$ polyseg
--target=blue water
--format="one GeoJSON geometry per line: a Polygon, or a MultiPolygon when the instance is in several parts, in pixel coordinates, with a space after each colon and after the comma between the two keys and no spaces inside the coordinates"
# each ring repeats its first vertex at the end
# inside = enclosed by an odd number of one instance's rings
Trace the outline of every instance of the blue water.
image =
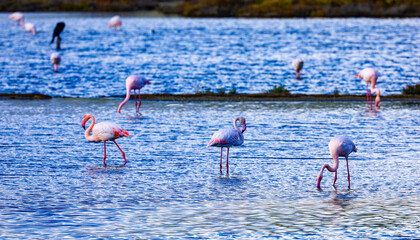
{"type": "Polygon", "coordinates": [[[193,93],[209,89],[215,92],[222,88],[227,92],[235,87],[238,93],[258,93],[267,91],[277,85],[285,85],[292,93],[325,94],[333,93],[336,88],[342,93],[365,94],[366,85],[354,76],[364,67],[375,67],[380,73],[377,87],[385,94],[400,94],[403,87],[419,82],[420,50],[420,22],[418,18],[410,19],[197,19],[175,18],[143,18],[123,15],[123,25],[120,31],[109,29],[106,25],[112,15],[96,14],[38,13],[26,13],[26,20],[35,24],[39,34],[32,36],[19,27],[12,25],[4,12],[0,18],[0,93],[41,93],[54,96],[79,97],[90,97],[124,95],[124,79],[131,74],[143,74],[154,82],[141,91],[145,93],[193,93]],[[60,73],[52,73],[49,57],[54,50],[54,45],[49,45],[53,28],[58,21],[63,21],[67,24],[62,36],[62,61],[60,73]],[[296,80],[291,64],[292,60],[298,57],[304,59],[303,80],[296,80]]]}
{"type": "Polygon", "coordinates": [[[353,76],[363,67],[376,67],[381,74],[378,86],[384,94],[398,94],[404,86],[418,82],[420,31],[418,19],[298,19],[291,20],[259,19],[204,19],[123,17],[123,27],[118,32],[107,28],[108,15],[52,13],[27,13],[25,18],[38,27],[39,32],[35,37],[10,24],[5,13],[0,15],[0,93],[39,93],[72,98],[55,98],[47,100],[16,100],[0,99],[0,239],[61,239],[65,238],[122,239],[177,239],[181,238],[214,239],[258,239],[266,237],[327,239],[372,238],[418,238],[420,234],[420,108],[418,102],[381,102],[381,111],[365,112],[365,102],[198,102],[144,101],[140,109],[142,116],[134,116],[134,100],[127,103],[120,114],[115,113],[122,98],[109,98],[105,96],[124,95],[124,78],[133,73],[146,75],[153,82],[141,91],[148,93],[194,93],[209,88],[213,91],[236,88],[239,93],[254,93],[267,91],[275,85],[283,84],[294,93],[332,93],[336,87],[342,93],[363,94],[366,86],[353,76]],[[131,137],[116,140],[127,156],[128,163],[124,167],[121,154],[113,143],[107,143],[107,168],[102,165],[103,144],[87,142],[80,124],[85,113],[94,114],[97,122],[108,121],[116,122],[131,133],[131,137]],[[230,126],[235,116],[245,116],[248,125],[243,146],[230,148],[230,175],[219,173],[219,148],[205,148],[213,133],[223,127],[230,126]],[[316,189],[316,177],[323,163],[332,163],[328,147],[329,140],[336,135],[349,135],[354,141],[359,152],[350,154],[349,161],[352,187],[348,189],[345,161],[340,160],[336,188],[331,187],[335,175],[325,171],[321,190],[316,189]],[[48,45],[56,21],[66,21],[66,28],[62,35],[63,58],[60,73],[52,73],[49,58],[55,47],[48,45]],[[302,80],[295,80],[291,62],[297,56],[305,60],[302,80]]]}
{"type": "Polygon", "coordinates": [[[365,113],[365,102],[248,102],[244,103],[144,101],[141,109],[142,117],[134,118],[134,101],[129,102],[121,115],[115,113],[120,99],[56,99],[47,100],[0,100],[0,238],[28,238],[61,239],[65,237],[82,238],[137,238],[146,239],[207,238],[216,239],[236,238],[245,239],[269,237],[294,238],[307,237],[315,239],[326,238],[414,238],[420,236],[420,136],[420,108],[418,103],[399,103],[383,102],[381,112],[365,113]],[[126,166],[121,166],[124,160],[114,143],[107,143],[107,167],[102,166],[103,144],[86,142],[81,124],[83,115],[88,112],[93,114],[98,122],[111,121],[118,123],[132,134],[131,138],[116,139],[120,147],[125,151],[128,162],[126,166]],[[230,149],[230,175],[219,173],[220,148],[205,148],[214,131],[232,124],[233,117],[243,115],[248,125],[243,146],[230,149]],[[321,192],[316,189],[316,177],[323,163],[332,163],[328,147],[329,140],[335,135],[350,135],[359,151],[350,155],[349,161],[352,188],[347,189],[347,174],[344,158],[340,161],[336,190],[332,186],[334,174],[325,172],[321,192]]]}

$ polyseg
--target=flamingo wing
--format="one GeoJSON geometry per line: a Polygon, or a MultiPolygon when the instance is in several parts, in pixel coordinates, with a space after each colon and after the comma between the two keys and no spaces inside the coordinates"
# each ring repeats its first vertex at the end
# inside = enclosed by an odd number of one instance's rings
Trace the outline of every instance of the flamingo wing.
{"type": "Polygon", "coordinates": [[[238,131],[237,131],[233,128],[230,127],[228,128],[221,129],[214,133],[208,145],[209,146],[225,147],[238,146],[242,144],[243,140],[241,142],[241,138],[238,131]]]}
{"type": "Polygon", "coordinates": [[[108,141],[116,139],[120,137],[122,137],[126,136],[126,137],[130,136],[128,132],[120,127],[120,126],[114,123],[110,122],[102,122],[95,125],[94,126],[92,131],[92,135],[95,136],[98,141],[108,141]]]}

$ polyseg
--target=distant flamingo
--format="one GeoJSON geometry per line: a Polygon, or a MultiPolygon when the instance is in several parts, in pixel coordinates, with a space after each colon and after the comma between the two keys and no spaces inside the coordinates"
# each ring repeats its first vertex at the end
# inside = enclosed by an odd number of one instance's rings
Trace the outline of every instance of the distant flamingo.
{"type": "Polygon", "coordinates": [[[151,84],[149,83],[151,82],[142,76],[136,75],[130,75],[126,80],[126,97],[121,103],[118,108],[117,112],[120,113],[121,109],[126,102],[130,99],[131,93],[132,88],[134,92],[136,111],[137,114],[141,105],[141,101],[140,90],[142,88],[147,84],[151,84]],[[138,89],[138,93],[139,103],[137,103],[136,93],[135,89],[138,89]]]}
{"type": "Polygon", "coordinates": [[[85,130],[85,125],[88,120],[92,118],[92,123],[89,127],[85,132],[85,137],[88,141],[95,142],[99,142],[104,141],[104,154],[103,163],[106,167],[105,159],[106,161],[106,141],[113,141],[121,152],[123,157],[125,161],[124,166],[127,162],[126,159],[125,154],[114,140],[121,137],[130,137],[130,133],[123,129],[118,125],[114,123],[110,122],[102,122],[95,125],[95,118],[90,114],[85,114],[83,118],[82,125],[85,130]],[[90,135],[90,132],[93,128],[92,135],[90,135]]]}
{"type": "Polygon", "coordinates": [[[356,77],[364,80],[367,84],[367,104],[369,109],[369,100],[370,102],[370,108],[372,111],[372,103],[371,96],[372,92],[377,94],[376,95],[375,102],[375,108],[379,108],[380,97],[380,93],[379,89],[375,89],[375,85],[378,78],[378,73],[375,69],[371,68],[366,68],[356,75],[356,77]],[[369,81],[371,84],[370,90],[369,87],[369,81]]]}
{"type": "Polygon", "coordinates": [[[25,25],[22,21],[22,26],[26,31],[30,32],[34,35],[36,35],[36,29],[34,24],[30,23],[25,23],[25,25]]]}
{"type": "Polygon", "coordinates": [[[333,184],[334,188],[337,177],[337,172],[339,164],[339,156],[342,156],[346,158],[347,165],[348,179],[348,186],[350,189],[350,178],[348,162],[348,155],[352,152],[357,152],[356,146],[355,145],[352,140],[345,136],[339,136],[331,139],[329,143],[330,153],[334,161],[334,165],[332,168],[330,165],[326,164],[323,165],[320,172],[317,177],[317,188],[320,188],[321,181],[323,177],[322,178],[322,174],[325,168],[329,171],[331,172],[335,172],[335,176],[333,184]]]}
{"type": "Polygon", "coordinates": [[[59,71],[59,67],[58,66],[61,60],[61,55],[60,57],[59,53],[55,52],[53,53],[52,53],[50,58],[53,65],[53,70],[54,72],[58,72],[59,71]]]}
{"type": "Polygon", "coordinates": [[[294,68],[296,72],[296,78],[299,79],[300,77],[299,73],[303,67],[303,60],[301,59],[295,59],[292,64],[292,65],[294,68]]]}
{"type": "Polygon", "coordinates": [[[246,129],[246,122],[245,118],[241,117],[236,117],[233,122],[234,128],[230,127],[225,128],[221,129],[216,132],[215,132],[207,146],[208,147],[213,146],[217,147],[221,147],[220,166],[220,172],[222,172],[222,159],[223,147],[227,147],[227,158],[226,162],[227,174],[229,171],[228,159],[229,155],[229,148],[233,146],[239,146],[243,144],[244,140],[243,134],[242,134],[246,129]],[[240,131],[237,125],[237,121],[239,121],[242,125],[242,130],[240,131]]]}
{"type": "Polygon", "coordinates": [[[10,15],[9,14],[9,19],[10,19],[14,22],[18,23],[19,25],[19,21],[23,26],[24,19],[24,15],[20,12],[16,12],[14,13],[10,15]]]}
{"type": "Polygon", "coordinates": [[[115,27],[116,30],[119,26],[123,25],[122,24],[122,20],[121,22],[120,16],[116,15],[117,16],[112,17],[109,22],[108,25],[108,27],[115,27]]]}

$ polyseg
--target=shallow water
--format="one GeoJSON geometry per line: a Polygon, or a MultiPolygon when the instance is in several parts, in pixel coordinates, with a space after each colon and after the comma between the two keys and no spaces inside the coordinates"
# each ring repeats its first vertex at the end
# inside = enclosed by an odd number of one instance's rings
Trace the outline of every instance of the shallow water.
{"type": "Polygon", "coordinates": [[[414,238],[420,236],[420,166],[419,103],[384,103],[380,112],[366,113],[364,102],[253,102],[239,103],[217,102],[172,102],[144,101],[141,109],[142,117],[133,117],[134,101],[129,102],[123,109],[121,116],[115,113],[121,99],[0,100],[0,230],[0,238],[162,238],[237,238],[244,239],[277,236],[284,238],[381,238],[414,238]],[[86,142],[81,124],[82,118],[86,112],[92,113],[98,122],[109,120],[119,124],[131,133],[133,137],[116,140],[127,155],[128,165],[122,166],[123,158],[112,142],[107,144],[107,167],[102,166],[103,144],[86,142]],[[220,148],[205,148],[213,132],[222,127],[231,125],[233,118],[240,114],[248,120],[244,146],[230,148],[230,175],[219,173],[220,148]],[[331,186],[334,177],[332,173],[325,172],[321,191],[316,190],[316,177],[323,163],[332,163],[328,148],[330,138],[337,135],[349,135],[354,141],[359,151],[349,156],[352,189],[347,188],[346,162],[341,158],[336,189],[331,186]]]}
{"type": "Polygon", "coordinates": [[[330,94],[337,88],[341,94],[365,94],[366,85],[354,76],[364,67],[375,67],[380,73],[377,87],[385,94],[400,94],[403,87],[419,82],[420,50],[420,22],[418,18],[410,19],[199,19],[177,18],[141,18],[133,16],[123,16],[123,25],[119,32],[106,27],[111,15],[52,13],[25,13],[27,22],[35,23],[39,32],[36,36],[32,36],[19,27],[11,25],[6,13],[1,13],[0,21],[0,93],[41,93],[54,96],[89,97],[123,95],[125,88],[124,79],[131,74],[142,74],[151,79],[153,84],[143,88],[142,93],[193,93],[209,89],[215,93],[222,88],[227,92],[236,87],[237,93],[258,93],[267,91],[277,85],[283,85],[293,93],[330,94]],[[49,45],[53,28],[58,21],[64,21],[66,26],[62,36],[62,61],[60,73],[52,73],[49,58],[54,49],[54,45],[49,45]],[[296,81],[291,64],[292,60],[299,57],[304,60],[303,79],[296,81]]]}

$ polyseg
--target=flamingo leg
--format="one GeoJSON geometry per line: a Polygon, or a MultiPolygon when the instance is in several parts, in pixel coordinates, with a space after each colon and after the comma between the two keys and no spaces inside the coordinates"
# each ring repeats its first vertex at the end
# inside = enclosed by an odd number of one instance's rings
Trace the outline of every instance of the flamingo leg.
{"type": "Polygon", "coordinates": [[[333,183],[333,187],[335,187],[335,185],[337,177],[337,171],[339,170],[336,170],[335,173],[334,182],[333,183]]]}
{"type": "Polygon", "coordinates": [[[104,154],[103,163],[105,167],[107,165],[105,161],[106,159],[106,141],[104,141],[104,154]]]}
{"type": "Polygon", "coordinates": [[[300,72],[296,71],[296,78],[299,79],[299,73],[300,72]]]}
{"type": "Polygon", "coordinates": [[[121,149],[117,143],[116,143],[114,139],[113,141],[118,148],[120,150],[125,161],[124,166],[127,162],[126,159],[125,154],[121,149]]]}
{"type": "Polygon", "coordinates": [[[367,84],[367,107],[369,110],[369,92],[368,81],[367,84]]]}
{"type": "Polygon", "coordinates": [[[348,180],[348,188],[350,188],[350,180],[349,167],[348,162],[348,158],[346,155],[346,160],[347,166],[348,178],[347,176],[348,180]]]}
{"type": "Polygon", "coordinates": [[[136,114],[137,112],[137,104],[138,106],[137,102],[136,93],[135,89],[133,90],[134,94],[135,102],[136,114]]]}
{"type": "Polygon", "coordinates": [[[227,175],[229,172],[229,167],[228,163],[229,153],[229,146],[227,149],[227,161],[226,161],[227,175]]]}
{"type": "Polygon", "coordinates": [[[139,103],[137,107],[137,111],[138,113],[141,105],[141,102],[140,89],[138,91],[138,95],[139,103]]]}
{"type": "Polygon", "coordinates": [[[221,147],[221,151],[220,162],[220,171],[222,174],[222,157],[223,147],[221,147]]]}

